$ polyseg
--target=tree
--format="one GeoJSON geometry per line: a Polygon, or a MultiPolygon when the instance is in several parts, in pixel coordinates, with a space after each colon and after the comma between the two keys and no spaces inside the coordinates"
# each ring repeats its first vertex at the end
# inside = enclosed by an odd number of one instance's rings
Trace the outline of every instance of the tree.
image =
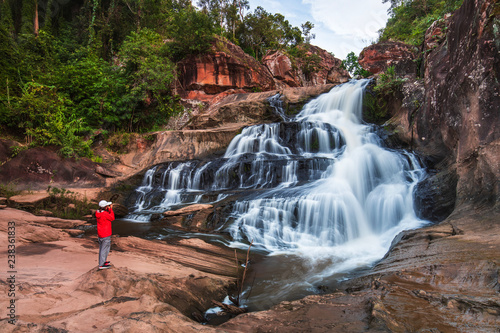
{"type": "Polygon", "coordinates": [[[359,65],[358,58],[355,54],[354,52],[350,52],[347,56],[345,60],[342,61],[342,65],[351,75],[356,76],[367,77],[371,75],[372,74],[368,71],[364,69],[359,65]]]}
{"type": "Polygon", "coordinates": [[[243,49],[252,54],[258,59],[262,57],[268,49],[284,49],[292,47],[303,42],[303,40],[300,29],[291,25],[282,14],[270,14],[261,7],[257,7],[253,13],[248,14],[238,31],[238,39],[243,49]]]}
{"type": "Polygon", "coordinates": [[[311,30],[314,28],[314,24],[313,24],[309,21],[307,21],[307,22],[301,25],[302,30],[302,34],[304,37],[304,39],[305,43],[309,44],[311,40],[315,38],[315,34],[311,34],[311,30]]]}
{"type": "Polygon", "coordinates": [[[167,48],[170,56],[173,61],[179,61],[189,55],[202,53],[208,51],[213,40],[214,28],[210,19],[207,15],[191,7],[183,10],[173,11],[168,25],[166,29],[166,33],[170,40],[167,44],[167,48]]]}
{"type": "Polygon", "coordinates": [[[125,69],[127,73],[133,79],[132,88],[130,92],[142,105],[147,107],[150,99],[155,101],[157,105],[155,112],[145,112],[135,115],[133,111],[130,120],[130,131],[133,128],[143,128],[153,124],[161,124],[165,123],[175,110],[170,95],[170,86],[175,78],[175,65],[167,58],[167,50],[161,36],[155,32],[149,29],[142,29],[137,32],[132,32],[123,44],[120,54],[126,65],[125,69]]]}

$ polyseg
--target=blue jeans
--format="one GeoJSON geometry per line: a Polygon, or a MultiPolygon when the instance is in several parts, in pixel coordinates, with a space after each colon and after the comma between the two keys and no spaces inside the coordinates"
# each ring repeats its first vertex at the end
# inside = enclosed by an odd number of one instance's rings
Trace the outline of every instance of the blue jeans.
{"type": "Polygon", "coordinates": [[[110,250],[111,240],[111,236],[107,236],[109,237],[102,238],[98,238],[99,246],[99,266],[103,266],[106,261],[108,255],[110,250]]]}

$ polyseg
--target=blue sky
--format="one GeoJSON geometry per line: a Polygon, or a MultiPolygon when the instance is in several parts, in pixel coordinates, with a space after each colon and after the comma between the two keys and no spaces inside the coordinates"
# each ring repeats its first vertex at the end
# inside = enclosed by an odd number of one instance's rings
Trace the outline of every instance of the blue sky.
{"type": "Polygon", "coordinates": [[[339,59],[344,59],[349,52],[354,51],[357,56],[364,47],[376,40],[378,36],[377,31],[384,26],[387,20],[387,11],[389,4],[383,4],[381,0],[286,0],[282,1],[274,0],[249,0],[251,13],[256,7],[260,6],[270,13],[281,13],[294,26],[300,27],[303,22],[310,21],[315,26],[312,32],[317,36],[311,43],[331,52],[339,59]]]}

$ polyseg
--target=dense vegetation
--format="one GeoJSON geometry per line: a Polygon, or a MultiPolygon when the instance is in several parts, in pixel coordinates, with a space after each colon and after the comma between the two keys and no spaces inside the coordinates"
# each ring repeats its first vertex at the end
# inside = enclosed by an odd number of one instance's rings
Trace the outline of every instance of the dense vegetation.
{"type": "Polygon", "coordinates": [[[292,50],[315,37],[311,34],[312,24],[308,21],[299,28],[291,26],[282,14],[271,14],[259,7],[252,13],[246,13],[249,7],[247,0],[200,0],[197,7],[187,0],[0,0],[0,130],[18,139],[24,138],[29,145],[55,145],[63,156],[92,156],[91,144],[96,133],[107,135],[115,132],[146,131],[158,128],[181,109],[173,87],[176,81],[176,63],[188,56],[209,51],[215,35],[229,39],[257,58],[261,58],[267,50],[282,48],[292,50]]]}
{"type": "Polygon", "coordinates": [[[411,45],[418,46],[422,44],[425,32],[430,25],[435,21],[442,18],[446,13],[450,13],[459,8],[464,0],[381,0],[385,3],[390,2],[391,6],[389,11],[390,17],[385,28],[380,31],[380,40],[382,41],[391,39],[404,42],[411,45]]]}
{"type": "MultiPolygon", "coordinates": [[[[317,59],[309,58],[302,45],[314,38],[310,21],[294,28],[281,14],[272,14],[260,7],[249,13],[248,0],[198,0],[195,6],[188,0],[0,0],[0,132],[32,145],[55,145],[63,156],[92,156],[91,146],[96,135],[109,135],[116,132],[149,131],[162,127],[171,116],[182,110],[174,88],[177,80],[176,63],[189,56],[210,51],[215,36],[221,36],[241,46],[245,52],[259,59],[270,49],[284,49],[292,57],[303,58],[305,72],[314,70],[317,59]]],[[[425,31],[432,22],[459,7],[463,0],[381,0],[391,3],[390,18],[386,26],[381,32],[380,40],[394,39],[420,46],[425,31]]],[[[353,53],[343,63],[355,75],[366,76],[353,53]]]]}

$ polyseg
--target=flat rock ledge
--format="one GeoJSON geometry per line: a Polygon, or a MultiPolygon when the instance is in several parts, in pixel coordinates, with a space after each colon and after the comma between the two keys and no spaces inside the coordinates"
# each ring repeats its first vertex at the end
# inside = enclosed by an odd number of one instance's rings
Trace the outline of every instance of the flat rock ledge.
{"type": "MultiPolygon", "coordinates": [[[[9,226],[15,225],[16,240],[15,289],[15,324],[11,324],[6,310],[0,317],[0,332],[217,332],[215,328],[201,325],[198,321],[203,318],[204,311],[213,306],[213,301],[220,301],[234,289],[238,270],[234,260],[243,260],[243,253],[236,258],[233,250],[224,249],[197,239],[184,239],[172,244],[161,241],[140,239],[136,237],[112,237],[112,245],[109,257],[113,268],[98,271],[98,245],[96,235],[73,239],[63,227],[78,225],[79,221],[67,221],[35,215],[7,207],[0,214],[0,240],[2,249],[7,249],[9,226]]],[[[4,281],[0,285],[0,294],[8,296],[10,285],[4,281]]],[[[11,300],[3,296],[0,304],[5,310],[11,300]]]]}

